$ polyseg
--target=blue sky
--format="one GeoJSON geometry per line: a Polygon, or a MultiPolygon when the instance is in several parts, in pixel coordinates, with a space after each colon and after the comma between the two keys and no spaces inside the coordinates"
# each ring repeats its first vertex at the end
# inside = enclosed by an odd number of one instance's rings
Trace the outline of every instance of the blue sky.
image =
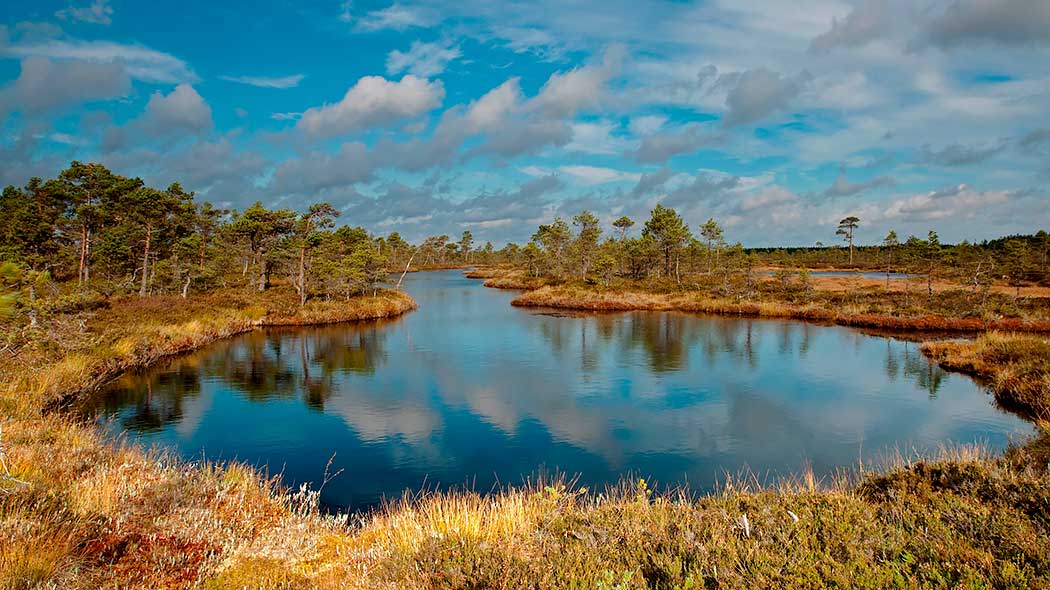
{"type": "Polygon", "coordinates": [[[50,177],[74,159],[98,161],[161,186],[176,179],[208,200],[240,209],[257,200],[300,210],[323,199],[343,210],[339,221],[414,238],[469,229],[480,240],[525,242],[538,223],[590,208],[607,224],[624,213],[640,221],[657,202],[677,208],[695,228],[710,216],[726,225],[728,238],[753,246],[833,243],[835,221],[849,214],[861,217],[860,241],[874,244],[892,228],[904,236],[936,229],[945,240],[977,240],[1050,227],[1050,3],[1040,0],[842,0],[669,2],[577,1],[257,2],[248,7],[218,7],[206,2],[40,1],[7,0],[0,16],[0,183],[20,185],[33,175],[50,177]]]}

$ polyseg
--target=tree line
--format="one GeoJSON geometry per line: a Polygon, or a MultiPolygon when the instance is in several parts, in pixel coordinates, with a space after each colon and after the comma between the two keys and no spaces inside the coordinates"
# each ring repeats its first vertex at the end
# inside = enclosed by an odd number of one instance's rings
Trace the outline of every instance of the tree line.
{"type": "Polygon", "coordinates": [[[731,291],[734,283],[742,283],[743,290],[753,287],[758,267],[802,270],[823,267],[876,271],[888,274],[905,273],[925,276],[929,293],[936,278],[950,279],[978,288],[1002,281],[1013,286],[1050,283],[1050,235],[1043,231],[980,243],[944,244],[933,229],[922,237],[912,235],[903,240],[892,230],[875,246],[858,246],[854,241],[862,227],[861,220],[853,215],[842,219],[833,230],[843,241],[841,248],[820,243],[808,248],[746,248],[739,242],[729,243],[722,225],[712,218],[693,230],[674,209],[657,204],[637,235],[631,235],[636,222],[625,215],[612,223],[613,232],[605,238],[597,216],[585,210],[567,221],[560,217],[540,226],[525,246],[511,244],[496,253],[499,258],[519,265],[529,276],[599,281],[606,285],[616,278],[635,280],[665,280],[681,286],[685,277],[715,279],[723,292],[731,291]]]}
{"type": "Polygon", "coordinates": [[[176,182],[162,190],[149,186],[139,178],[121,177],[100,164],[75,162],[52,179],[33,178],[23,187],[7,186],[0,195],[0,279],[6,288],[1,306],[9,310],[15,298],[24,299],[35,324],[34,304],[43,289],[69,284],[104,295],[137,293],[140,298],[158,294],[187,296],[191,293],[234,287],[263,292],[277,280],[294,288],[302,305],[311,297],[351,297],[374,289],[392,267],[415,257],[420,265],[462,264],[492,256],[492,244],[476,249],[469,231],[454,243],[446,236],[431,237],[418,247],[405,242],[396,232],[384,237],[350,225],[334,228],[340,212],[329,203],[313,203],[306,212],[268,208],[257,202],[241,211],[225,209],[198,199],[176,182]]]}
{"type": "Polygon", "coordinates": [[[854,239],[863,231],[862,220],[850,215],[834,228],[843,245],[800,248],[747,248],[727,240],[723,226],[711,218],[693,230],[674,209],[657,204],[636,232],[636,221],[626,216],[614,220],[607,234],[597,216],[589,211],[540,225],[525,246],[511,243],[498,250],[490,243],[478,246],[469,230],[455,240],[447,235],[430,236],[415,246],[394,232],[382,237],[349,225],[335,227],[340,212],[329,203],[313,203],[306,212],[268,208],[257,202],[241,211],[225,209],[199,199],[176,183],[159,190],[138,179],[117,175],[101,164],[75,162],[52,179],[33,178],[23,187],[7,186],[0,195],[0,280],[6,288],[0,307],[10,309],[13,299],[25,299],[35,324],[34,304],[41,290],[61,283],[103,294],[180,295],[234,287],[263,293],[277,281],[294,289],[301,305],[312,297],[347,298],[372,290],[392,270],[480,264],[512,264],[530,276],[609,283],[616,279],[643,281],[661,280],[677,286],[704,278],[726,292],[752,290],[760,267],[798,268],[845,267],[926,275],[931,293],[933,277],[951,277],[978,287],[1003,280],[1012,285],[1047,282],[1050,275],[1050,237],[1044,231],[980,243],[942,244],[935,232],[901,239],[892,231],[875,246],[857,246],[854,239]]]}

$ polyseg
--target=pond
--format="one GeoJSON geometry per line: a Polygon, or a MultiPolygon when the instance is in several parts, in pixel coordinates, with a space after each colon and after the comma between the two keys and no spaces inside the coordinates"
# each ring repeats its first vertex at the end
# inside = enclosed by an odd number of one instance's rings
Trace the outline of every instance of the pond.
{"type": "Polygon", "coordinates": [[[468,486],[482,492],[501,484],[518,484],[540,471],[578,474],[581,484],[601,487],[626,475],[645,476],[662,485],[688,484],[692,490],[706,491],[729,475],[751,470],[761,481],[811,466],[819,476],[896,451],[930,452],[947,443],[983,443],[996,450],[1034,431],[1028,423],[997,408],[981,387],[962,375],[946,373],[922,356],[915,343],[812,323],[666,313],[566,314],[510,307],[511,292],[489,289],[455,271],[408,274],[403,287],[419,302],[419,309],[397,320],[311,328],[262,330],[239,336],[116,381],[84,409],[112,433],[175,450],[188,459],[243,460],[281,474],[287,484],[321,481],[328,461],[344,472],[324,487],[322,501],[331,508],[362,509],[409,490],[468,486]]]}

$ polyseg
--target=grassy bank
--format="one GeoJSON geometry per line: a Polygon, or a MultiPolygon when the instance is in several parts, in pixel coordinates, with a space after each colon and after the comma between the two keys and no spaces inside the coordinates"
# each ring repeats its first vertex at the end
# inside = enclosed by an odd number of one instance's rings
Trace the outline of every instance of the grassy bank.
{"type": "Polygon", "coordinates": [[[46,330],[27,332],[16,341],[0,363],[0,409],[8,416],[31,415],[60,399],[92,389],[128,369],[147,365],[162,357],[195,349],[215,340],[263,326],[308,325],[393,317],[415,309],[415,302],[402,292],[388,291],[342,300],[313,300],[300,308],[294,294],[271,291],[261,294],[249,294],[239,291],[225,291],[184,299],[177,297],[125,298],[95,302],[67,313],[56,314],[46,330]]]}
{"type": "Polygon", "coordinates": [[[988,333],[968,341],[941,341],[924,343],[922,350],[945,368],[971,374],[987,380],[996,397],[1006,406],[1023,410],[1027,415],[1045,427],[1050,425],[1050,341],[1035,336],[1001,333],[988,333]]]}
{"type": "Polygon", "coordinates": [[[860,327],[898,330],[963,331],[1005,330],[1039,332],[1050,332],[1050,322],[1043,301],[1031,312],[1001,309],[996,313],[967,316],[953,313],[951,307],[956,305],[964,307],[967,294],[939,294],[935,302],[921,302],[905,305],[888,293],[868,292],[847,294],[815,291],[803,298],[788,294],[757,297],[751,300],[719,297],[703,291],[645,291],[628,288],[606,289],[588,285],[563,284],[542,287],[528,291],[513,300],[512,305],[527,307],[542,307],[596,311],[618,311],[639,310],[678,311],[759,317],[803,319],[860,327]]]}
{"type": "Polygon", "coordinates": [[[92,389],[120,372],[206,345],[215,340],[263,326],[306,325],[398,316],[415,308],[415,302],[404,293],[385,291],[344,301],[312,301],[300,309],[294,295],[271,292],[256,294],[228,291],[189,299],[160,297],[90,301],[49,317],[47,330],[14,335],[1,364],[2,452],[8,470],[0,469],[0,588],[186,588],[195,587],[237,548],[288,525],[297,531],[328,526],[314,509],[316,497],[310,493],[286,494],[277,482],[243,466],[189,465],[171,457],[103,439],[99,429],[52,410],[56,403],[92,389]]]}
{"type": "MultiPolygon", "coordinates": [[[[698,497],[684,492],[655,492],[643,481],[626,482],[610,490],[581,490],[556,480],[482,496],[464,491],[409,497],[370,514],[346,518],[320,514],[313,492],[283,489],[278,482],[242,465],[189,464],[173,457],[106,440],[95,427],[43,409],[66,394],[92,388],[108,371],[143,363],[257,326],[395,315],[413,307],[410,300],[392,292],[377,297],[315,305],[308,313],[283,315],[284,300],[227,294],[194,300],[125,301],[56,318],[54,333],[18,351],[23,364],[5,357],[3,443],[11,478],[0,478],[0,588],[411,588],[599,588],[603,589],[801,587],[887,588],[1034,587],[1050,585],[1050,488],[1045,437],[996,457],[971,448],[950,450],[931,461],[896,462],[875,473],[851,473],[823,482],[809,474],[765,488],[746,478],[729,480],[718,493],[698,497]]],[[[1012,347],[1018,365],[1046,358],[1044,347],[1012,347]]]]}
{"type": "Polygon", "coordinates": [[[525,272],[511,268],[495,267],[483,267],[470,270],[464,273],[467,278],[478,279],[484,279],[483,285],[490,288],[512,290],[528,290],[540,288],[550,283],[549,279],[528,276],[525,272]]]}

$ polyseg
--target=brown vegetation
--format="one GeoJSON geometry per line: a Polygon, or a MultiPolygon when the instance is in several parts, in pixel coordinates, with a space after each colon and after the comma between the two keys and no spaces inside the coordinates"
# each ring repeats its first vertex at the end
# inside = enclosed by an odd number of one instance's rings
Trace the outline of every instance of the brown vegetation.
{"type": "Polygon", "coordinates": [[[28,334],[22,345],[6,354],[1,365],[0,407],[4,415],[0,445],[0,586],[4,588],[63,587],[199,588],[203,576],[214,569],[235,549],[290,526],[289,539],[313,527],[327,530],[331,527],[316,511],[316,493],[287,494],[276,481],[242,465],[189,465],[173,457],[105,439],[96,427],[44,408],[93,388],[117,374],[258,326],[311,324],[397,316],[416,307],[403,292],[382,291],[344,301],[312,301],[300,309],[293,293],[252,295],[226,291],[187,300],[178,297],[130,298],[95,302],[87,308],[55,317],[49,333],[28,334]]]}
{"type": "Polygon", "coordinates": [[[484,286],[490,288],[512,290],[527,290],[536,289],[551,283],[548,279],[528,276],[524,271],[511,268],[495,267],[487,267],[469,270],[465,274],[466,278],[477,279],[485,279],[484,286]]]}
{"type": "Polygon", "coordinates": [[[995,395],[1006,406],[1018,409],[1045,427],[1050,425],[1050,341],[1043,338],[1028,335],[993,332],[979,336],[976,340],[960,340],[929,342],[923,345],[923,351],[947,369],[965,372],[988,380],[995,395]]]}
{"type": "Polygon", "coordinates": [[[363,295],[351,299],[313,300],[301,308],[292,293],[274,291],[250,295],[235,291],[216,292],[189,299],[177,297],[156,297],[144,299],[130,297],[94,302],[88,308],[57,315],[48,332],[30,332],[0,363],[0,406],[8,416],[32,414],[60,399],[91,389],[129,369],[148,365],[163,357],[195,349],[213,341],[258,327],[318,324],[393,317],[414,309],[416,303],[404,293],[380,290],[373,295],[363,295]]]}
{"type": "Polygon", "coordinates": [[[949,317],[943,314],[919,312],[913,315],[895,315],[859,298],[833,307],[834,300],[812,298],[810,303],[770,300],[746,300],[722,298],[696,291],[683,291],[664,293],[633,291],[605,290],[584,286],[562,285],[545,287],[526,292],[513,300],[512,305],[526,307],[545,307],[594,311],[617,311],[640,310],[675,311],[812,320],[866,328],[935,331],[983,331],[992,329],[1039,332],[1050,332],[1050,319],[1009,318],[949,317]]]}
{"type": "MultiPolygon", "coordinates": [[[[817,481],[810,473],[766,488],[747,478],[732,478],[715,494],[697,497],[681,490],[655,494],[644,481],[626,482],[610,490],[581,490],[558,480],[486,494],[451,492],[409,497],[369,514],[348,518],[319,513],[314,492],[291,492],[257,471],[241,465],[187,464],[173,457],[106,440],[98,430],[57,413],[39,413],[44,401],[95,384],[115,357],[127,367],[258,325],[393,314],[412,308],[410,300],[394,292],[343,303],[315,302],[308,320],[282,314],[279,294],[247,300],[230,293],[199,299],[122,300],[54,322],[61,335],[23,355],[30,363],[21,377],[17,365],[5,361],[4,407],[20,411],[4,425],[3,442],[11,472],[0,484],[0,583],[1,587],[124,588],[529,588],[881,587],[1040,586],[1050,570],[1050,513],[1042,499],[1050,493],[1043,439],[994,459],[973,448],[946,452],[934,462],[897,463],[876,474],[852,473],[830,481],[817,481]]],[[[600,308],[678,305],[675,294],[603,295],[600,308]]],[[[1044,349],[1026,345],[1023,350],[1046,358],[1044,349]]]]}

